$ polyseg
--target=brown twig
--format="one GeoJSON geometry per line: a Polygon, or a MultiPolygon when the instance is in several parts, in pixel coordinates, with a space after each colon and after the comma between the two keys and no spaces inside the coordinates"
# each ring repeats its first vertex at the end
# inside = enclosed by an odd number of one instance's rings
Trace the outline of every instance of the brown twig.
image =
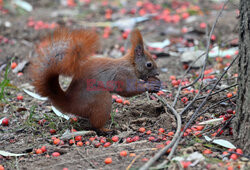
{"type": "MultiPolygon", "coordinates": [[[[198,93],[194,98],[183,110],[180,114],[180,115],[184,113],[195,101],[198,96],[199,93],[201,89],[203,83],[204,73],[206,66],[208,58],[209,49],[210,45],[210,40],[213,33],[215,27],[217,23],[219,18],[224,10],[225,7],[229,1],[227,0],[224,4],[222,8],[217,16],[215,21],[212,27],[208,37],[207,39],[206,56],[204,64],[200,76],[201,74],[201,83],[199,88],[199,92],[198,93]]],[[[222,78],[226,73],[228,69],[229,69],[236,59],[237,57],[232,61],[232,62],[230,65],[224,72],[221,76],[219,80],[215,83],[212,89],[209,93],[196,110],[189,121],[186,125],[183,131],[182,130],[180,137],[179,135],[174,145],[171,150],[170,154],[169,154],[168,158],[171,159],[179,143],[179,142],[183,135],[186,129],[191,123],[195,119],[193,119],[196,114],[197,116],[198,111],[202,108],[210,95],[222,78]]]]}
{"type": "MultiPolygon", "coordinates": [[[[203,53],[190,64],[188,68],[183,75],[179,86],[178,89],[177,93],[173,102],[172,107],[175,107],[176,104],[181,90],[189,87],[194,85],[201,77],[201,74],[199,74],[199,76],[191,83],[187,85],[183,86],[180,84],[182,83],[184,78],[190,70],[193,65],[204,55],[206,54],[206,59],[208,56],[209,49],[211,36],[213,32],[213,30],[217,21],[220,16],[222,11],[223,11],[225,6],[229,1],[228,1],[226,2],[225,2],[223,7],[216,19],[215,23],[212,28],[210,32],[210,34],[207,40],[207,41],[209,44],[207,44],[206,52],[203,53]]],[[[231,39],[227,40],[224,42],[230,41],[232,40],[229,40],[231,39]]],[[[212,46],[214,47],[218,46],[216,45],[212,46]]],[[[204,70],[201,71],[204,73],[204,70]]],[[[206,64],[206,61],[205,62],[206,64]]]]}
{"type": "Polygon", "coordinates": [[[233,119],[235,118],[235,115],[234,115],[228,120],[227,121],[223,126],[224,127],[220,128],[220,130],[216,135],[216,137],[220,136],[222,131],[227,127],[232,120],[233,119]]]}
{"type": "Polygon", "coordinates": [[[214,85],[210,92],[207,94],[205,98],[196,110],[194,114],[193,114],[191,118],[185,126],[183,130],[178,138],[171,151],[170,154],[173,155],[173,152],[174,154],[176,148],[177,148],[179,142],[184,133],[189,126],[195,119],[196,116],[200,110],[205,104],[205,103],[210,95],[211,95],[212,92],[218,84],[222,78],[227,72],[228,70],[236,60],[238,57],[239,56],[235,57],[235,58],[228,67],[223,73],[221,76],[214,85]]]}
{"type": "Polygon", "coordinates": [[[201,112],[193,119],[195,119],[204,114],[205,113],[207,113],[205,112],[212,108],[223,102],[236,98],[236,96],[232,96],[231,98],[226,98],[212,105],[201,112]]]}
{"type": "MultiPolygon", "coordinates": [[[[185,88],[192,86],[194,83],[192,83],[183,87],[181,86],[183,85],[181,85],[184,79],[184,78],[190,70],[193,65],[204,55],[205,55],[205,52],[202,54],[195,60],[189,65],[188,69],[187,69],[182,77],[180,84],[178,88],[178,90],[174,100],[172,104],[172,107],[175,107],[176,104],[179,96],[180,95],[180,91],[185,88]]],[[[196,77],[198,78],[196,82],[196,80],[193,81],[196,83],[200,77],[196,77]]]]}
{"type": "Polygon", "coordinates": [[[206,96],[202,102],[196,110],[194,114],[192,116],[188,123],[186,125],[183,131],[185,131],[190,124],[194,119],[194,118],[198,113],[200,110],[205,104],[208,98],[212,93],[212,92],[218,84],[220,81],[222,79],[229,69],[231,67],[238,57],[238,55],[230,64],[227,68],[223,73],[221,76],[213,86],[211,90],[206,96]]]}
{"type": "MultiPolygon", "coordinates": [[[[235,84],[234,84],[230,86],[224,88],[212,93],[211,96],[219,93],[222,91],[229,89],[238,85],[237,83],[235,84]]],[[[196,99],[197,100],[204,99],[206,96],[202,96],[196,99]]]]}
{"type": "Polygon", "coordinates": [[[127,170],[129,170],[135,161],[145,153],[140,153],[142,154],[138,155],[134,158],[126,169],[127,170]]]}
{"type": "Polygon", "coordinates": [[[168,149],[173,146],[173,145],[177,139],[181,132],[181,118],[180,116],[173,107],[168,104],[163,98],[155,94],[153,95],[160,100],[172,113],[173,114],[174,114],[177,120],[177,129],[175,134],[170,144],[168,145],[167,145],[154,155],[155,156],[151,158],[147,163],[142,166],[139,170],[145,170],[147,169],[157,160],[164,154],[165,154],[168,149]]]}

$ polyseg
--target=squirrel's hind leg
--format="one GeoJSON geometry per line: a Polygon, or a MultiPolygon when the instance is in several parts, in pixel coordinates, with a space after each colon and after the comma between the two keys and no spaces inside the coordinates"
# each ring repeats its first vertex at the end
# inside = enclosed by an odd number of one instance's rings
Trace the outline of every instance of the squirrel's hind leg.
{"type": "Polygon", "coordinates": [[[105,125],[106,122],[110,119],[110,115],[112,106],[112,101],[111,94],[108,92],[103,92],[105,93],[100,94],[93,104],[93,106],[90,111],[91,112],[89,115],[90,122],[93,128],[94,128],[102,130],[105,125]]]}

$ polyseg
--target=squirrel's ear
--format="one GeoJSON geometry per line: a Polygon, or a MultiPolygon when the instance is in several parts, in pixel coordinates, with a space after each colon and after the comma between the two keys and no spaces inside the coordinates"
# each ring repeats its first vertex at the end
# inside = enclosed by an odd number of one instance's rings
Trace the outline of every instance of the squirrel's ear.
{"type": "Polygon", "coordinates": [[[131,51],[134,55],[132,56],[139,57],[144,56],[144,50],[143,41],[140,31],[138,29],[134,29],[131,34],[131,42],[132,46],[131,51]]]}

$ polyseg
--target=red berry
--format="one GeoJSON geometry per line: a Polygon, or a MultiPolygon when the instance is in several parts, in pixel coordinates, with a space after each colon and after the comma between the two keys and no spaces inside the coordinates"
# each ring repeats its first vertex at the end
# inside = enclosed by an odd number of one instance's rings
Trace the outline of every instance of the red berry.
{"type": "Polygon", "coordinates": [[[95,137],[90,137],[89,139],[91,142],[95,140],[95,137]]]}
{"type": "Polygon", "coordinates": [[[124,100],[123,104],[126,105],[130,105],[130,101],[128,100],[124,100]]]}
{"type": "Polygon", "coordinates": [[[22,72],[18,72],[17,75],[19,77],[23,75],[23,73],[22,72]]]}
{"type": "Polygon", "coordinates": [[[17,98],[17,100],[23,100],[23,96],[22,95],[18,95],[17,98]]]}
{"type": "Polygon", "coordinates": [[[75,140],[74,139],[70,139],[69,144],[71,145],[75,144],[75,140]]]}
{"type": "Polygon", "coordinates": [[[58,139],[54,136],[52,136],[51,139],[53,140],[58,139]]]}
{"type": "Polygon", "coordinates": [[[155,141],[155,137],[151,136],[147,138],[149,139],[147,140],[151,141],[155,141]]]}
{"type": "Polygon", "coordinates": [[[157,131],[160,133],[164,133],[166,131],[162,128],[161,128],[157,131]]]}
{"type": "Polygon", "coordinates": [[[115,99],[115,101],[118,97],[116,95],[112,95],[112,99],[115,99]]]}
{"type": "Polygon", "coordinates": [[[60,144],[60,142],[61,140],[57,138],[55,139],[54,139],[53,143],[56,145],[60,144]]]}
{"type": "Polygon", "coordinates": [[[173,136],[174,134],[174,132],[168,132],[168,136],[173,136]]]}
{"type": "Polygon", "coordinates": [[[124,157],[127,156],[127,151],[121,151],[120,154],[120,156],[124,157]]]}
{"type": "Polygon", "coordinates": [[[108,147],[112,144],[110,142],[106,142],[103,146],[106,147],[108,147]]]}
{"type": "Polygon", "coordinates": [[[145,133],[148,135],[152,134],[151,133],[151,130],[149,130],[145,133]]]}
{"type": "Polygon", "coordinates": [[[175,86],[179,85],[179,82],[175,80],[172,80],[172,85],[175,86]]]}
{"type": "Polygon", "coordinates": [[[94,147],[97,148],[101,146],[101,143],[97,142],[95,144],[94,142],[94,147]]]}
{"type": "Polygon", "coordinates": [[[217,133],[219,133],[221,135],[225,131],[221,130],[221,128],[220,128],[217,130],[217,133]],[[219,132],[220,132],[220,133],[219,132]]]}
{"type": "Polygon", "coordinates": [[[83,142],[82,141],[78,141],[77,144],[77,146],[83,146],[83,142]]]}
{"type": "Polygon", "coordinates": [[[82,140],[82,136],[76,136],[75,139],[75,141],[81,141],[82,140]]]}
{"type": "Polygon", "coordinates": [[[106,143],[106,139],[105,138],[101,138],[100,141],[100,143],[106,143]]]}
{"type": "Polygon", "coordinates": [[[207,149],[203,151],[203,154],[211,154],[213,152],[209,149],[207,149]]]}
{"type": "Polygon", "coordinates": [[[196,126],[196,129],[200,131],[204,129],[204,126],[196,126]]]}
{"type": "Polygon", "coordinates": [[[46,146],[42,146],[41,148],[42,152],[46,152],[47,151],[46,146]]]}
{"type": "Polygon", "coordinates": [[[221,154],[225,155],[228,155],[228,152],[225,151],[221,154]]]}
{"type": "Polygon", "coordinates": [[[166,141],[165,145],[166,144],[167,145],[171,143],[171,141],[170,140],[166,141]]]}
{"type": "Polygon", "coordinates": [[[234,95],[232,93],[228,93],[227,96],[229,98],[230,98],[234,95]]]}
{"type": "Polygon", "coordinates": [[[189,133],[184,132],[183,135],[184,137],[189,135],[187,134],[189,133]]]}
{"type": "Polygon", "coordinates": [[[42,154],[43,153],[41,149],[36,149],[36,154],[42,154]]]}
{"type": "Polygon", "coordinates": [[[233,114],[233,110],[232,109],[228,109],[227,112],[229,114],[233,114]]]}
{"type": "Polygon", "coordinates": [[[184,27],[183,27],[181,31],[183,32],[181,33],[187,33],[188,32],[188,28],[184,27]]]}
{"type": "MultiPolygon", "coordinates": [[[[188,69],[189,65],[187,64],[183,64],[183,69],[186,70],[188,69]]],[[[188,44],[191,46],[193,44],[188,44]]]]}
{"type": "Polygon", "coordinates": [[[121,48],[120,46],[120,52],[123,52],[121,53],[125,52],[125,49],[123,45],[121,48]]]}
{"type": "Polygon", "coordinates": [[[182,18],[185,19],[187,19],[189,17],[189,13],[185,12],[182,14],[182,18]]]}
{"type": "Polygon", "coordinates": [[[236,152],[239,154],[243,154],[243,153],[242,149],[238,149],[240,148],[236,149],[236,152]]]}
{"type": "Polygon", "coordinates": [[[217,134],[218,133],[215,133],[211,134],[211,136],[216,136],[217,134]]]}
{"type": "Polygon", "coordinates": [[[185,104],[188,102],[188,98],[186,97],[184,97],[180,100],[185,104]]]}
{"type": "Polygon", "coordinates": [[[239,159],[238,158],[237,154],[232,154],[230,157],[230,159],[235,160],[239,159]]]}
{"type": "Polygon", "coordinates": [[[185,162],[187,161],[182,161],[181,163],[183,167],[184,168],[188,168],[188,166],[192,163],[189,161],[185,162]]]}
{"type": "Polygon", "coordinates": [[[162,91],[160,91],[156,93],[158,94],[156,95],[160,96],[166,94],[162,91]]]}
{"type": "Polygon", "coordinates": [[[194,135],[198,137],[201,137],[202,136],[200,131],[197,131],[197,133],[196,131],[194,135]]]}
{"type": "Polygon", "coordinates": [[[70,120],[71,123],[77,122],[78,121],[77,117],[72,117],[70,120]]]}
{"type": "Polygon", "coordinates": [[[144,127],[140,127],[142,128],[139,128],[139,132],[144,133],[145,132],[145,128],[144,127]]]}
{"type": "Polygon", "coordinates": [[[128,35],[128,32],[123,32],[122,37],[124,38],[122,39],[127,39],[128,35]]]}
{"type": "Polygon", "coordinates": [[[2,125],[4,126],[8,126],[9,124],[9,119],[8,118],[4,118],[2,121],[2,125]]]}
{"type": "Polygon", "coordinates": [[[108,157],[110,158],[107,158],[104,160],[105,164],[109,164],[112,163],[112,158],[108,157]]]}
{"type": "Polygon", "coordinates": [[[56,133],[56,130],[55,129],[51,129],[48,131],[52,134],[56,133]]]}
{"type": "Polygon", "coordinates": [[[16,68],[17,64],[16,62],[12,62],[11,65],[12,70],[13,69],[16,68]]]}
{"type": "Polygon", "coordinates": [[[132,138],[128,137],[127,139],[126,137],[126,142],[129,143],[133,142],[132,138]]]}
{"type": "Polygon", "coordinates": [[[123,103],[123,100],[120,98],[119,98],[115,100],[117,101],[115,102],[119,103],[123,103]]]}
{"type": "Polygon", "coordinates": [[[43,126],[43,124],[47,121],[44,119],[42,119],[38,121],[38,124],[42,126],[43,126]]]}
{"type": "Polygon", "coordinates": [[[232,58],[231,55],[226,55],[225,58],[227,59],[231,59],[232,58]]]}
{"type": "Polygon", "coordinates": [[[71,131],[72,132],[77,132],[77,130],[72,128],[71,131]]]}
{"type": "Polygon", "coordinates": [[[211,40],[214,41],[216,40],[216,36],[215,35],[211,35],[211,40]]]}
{"type": "Polygon", "coordinates": [[[56,152],[52,153],[53,158],[54,157],[56,157],[60,156],[60,153],[59,152],[56,152]]]}
{"type": "Polygon", "coordinates": [[[170,77],[171,80],[176,80],[176,76],[172,75],[170,77]]]}
{"type": "Polygon", "coordinates": [[[134,153],[130,153],[129,156],[131,157],[135,157],[137,155],[134,153]]]}
{"type": "Polygon", "coordinates": [[[207,24],[203,22],[201,23],[200,24],[200,28],[205,29],[207,25],[205,25],[207,24]]]}
{"type": "Polygon", "coordinates": [[[119,138],[118,136],[113,136],[112,139],[113,142],[118,142],[119,138]]]}
{"type": "Polygon", "coordinates": [[[132,139],[133,142],[138,141],[139,141],[140,137],[139,139],[139,136],[134,136],[132,139]]]}

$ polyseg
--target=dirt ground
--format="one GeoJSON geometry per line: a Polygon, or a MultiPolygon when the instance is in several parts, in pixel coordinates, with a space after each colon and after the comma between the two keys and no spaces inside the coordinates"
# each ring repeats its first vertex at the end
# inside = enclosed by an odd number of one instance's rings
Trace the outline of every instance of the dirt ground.
{"type": "MultiPolygon", "coordinates": [[[[9,120],[9,126],[0,126],[0,150],[16,153],[27,153],[27,155],[18,157],[0,156],[0,163],[7,169],[60,169],[67,168],[71,170],[78,169],[125,169],[131,166],[131,169],[137,169],[150,159],[167,141],[173,138],[167,133],[176,131],[176,119],[169,111],[164,109],[164,105],[151,94],[142,94],[128,99],[131,105],[125,105],[113,102],[112,110],[113,118],[106,123],[106,128],[113,129],[113,133],[103,134],[97,131],[90,135],[83,136],[82,140],[85,145],[81,147],[69,144],[69,140],[64,140],[64,144],[54,145],[51,137],[56,135],[60,138],[65,131],[73,128],[78,131],[91,130],[88,120],[80,118],[75,122],[58,117],[52,110],[50,102],[38,100],[25,93],[22,89],[24,88],[34,92],[28,70],[29,63],[19,70],[23,75],[18,75],[11,70],[8,75],[9,85],[5,90],[5,96],[0,104],[0,119],[7,116],[9,120]],[[97,147],[96,143],[103,137],[112,145],[108,147],[97,147]],[[41,154],[36,154],[35,150],[46,145],[47,151],[41,154]],[[153,131],[150,135],[137,131],[141,127],[153,131]],[[123,150],[136,154],[123,157],[118,154],[123,150]],[[129,137],[139,137],[139,140],[130,143],[125,140],[129,137]],[[112,157],[112,164],[105,164],[104,160],[108,157],[112,157]],[[91,137],[95,137],[95,141],[89,145],[85,143],[91,137]],[[114,142],[110,139],[114,136],[118,136],[120,141],[114,142]],[[165,133],[159,135],[158,128],[165,128],[165,133]],[[50,156],[54,152],[58,152],[62,155],[58,157],[50,156]],[[23,100],[17,100],[17,95],[23,95],[23,100]],[[50,133],[50,129],[56,129],[55,135],[50,133]],[[153,141],[149,141],[149,137],[154,137],[153,141]],[[43,123],[38,122],[42,120],[47,120],[43,123]]],[[[34,8],[32,12],[26,12],[22,10],[1,15],[0,22],[0,70],[1,77],[0,81],[4,81],[4,72],[8,63],[13,62],[19,63],[30,60],[34,56],[35,45],[42,37],[54,29],[36,29],[28,24],[30,20],[51,23],[72,28],[85,28],[84,22],[105,22],[105,10],[109,7],[103,7],[99,1],[92,1],[88,4],[75,7],[64,6],[56,1],[28,1],[34,8]],[[12,26],[5,26],[9,22],[12,26]]],[[[206,3],[202,1],[198,4],[203,15],[194,14],[190,21],[181,21],[177,23],[168,23],[160,20],[152,19],[136,24],[146,41],[162,41],[166,38],[171,39],[171,44],[162,51],[152,50],[151,53],[157,56],[156,61],[161,72],[159,77],[165,84],[166,91],[164,97],[171,104],[177,91],[171,84],[170,76],[175,75],[179,80],[185,71],[180,59],[183,40],[193,43],[200,42],[197,48],[204,48],[206,41],[206,31],[198,26],[202,22],[206,22],[210,30],[215,18],[221,3],[206,3]],[[193,30],[183,36],[182,30],[184,26],[193,30]]],[[[214,34],[219,39],[215,42],[225,48],[236,46],[231,40],[237,39],[237,3],[230,3],[217,24],[214,34]]],[[[105,56],[118,56],[123,54],[118,49],[129,44],[129,40],[122,37],[123,32],[116,28],[112,28],[110,36],[102,40],[102,48],[99,53],[105,56]]],[[[212,147],[213,155],[208,155],[206,159],[190,169],[200,169],[227,168],[226,163],[222,161],[221,152],[227,150],[220,147],[212,147]]],[[[175,155],[182,155],[186,153],[186,148],[200,152],[208,148],[205,141],[191,135],[181,142],[175,155]]],[[[214,117],[219,117],[221,113],[226,113],[228,109],[235,110],[234,99],[229,103],[225,103],[209,110],[199,121],[203,121],[214,117]]],[[[122,14],[118,12],[121,8],[116,1],[111,1],[109,5],[114,10],[112,18],[113,21],[121,18],[139,16],[138,14],[122,14]]],[[[213,96],[204,107],[204,109],[224,98],[228,91],[213,96]]],[[[184,125],[202,100],[198,100],[182,117],[184,125]]],[[[210,58],[207,68],[219,67],[214,58],[210,58]]],[[[178,100],[175,110],[179,111],[187,105],[178,100]]],[[[228,129],[221,137],[233,142],[228,129]]],[[[166,168],[173,169],[179,169],[178,163],[171,162],[166,168]]],[[[181,93],[180,99],[185,96],[191,101],[194,97],[193,93],[189,94],[181,93]]],[[[127,1],[126,9],[132,9],[135,5],[135,1],[127,1]]],[[[226,78],[222,83],[233,84],[236,79],[226,78]]],[[[96,31],[102,36],[104,32],[104,27],[96,27],[96,31]]],[[[187,77],[191,79],[199,69],[193,69],[187,77]]],[[[158,164],[167,158],[167,154],[159,159],[154,165],[158,164]]],[[[69,83],[69,79],[62,78],[62,86],[69,83]]],[[[159,1],[160,5],[171,7],[171,3],[166,3],[159,1]]],[[[232,68],[231,75],[237,72],[232,68]]],[[[213,129],[208,133],[212,133],[218,129],[213,129]]]]}

